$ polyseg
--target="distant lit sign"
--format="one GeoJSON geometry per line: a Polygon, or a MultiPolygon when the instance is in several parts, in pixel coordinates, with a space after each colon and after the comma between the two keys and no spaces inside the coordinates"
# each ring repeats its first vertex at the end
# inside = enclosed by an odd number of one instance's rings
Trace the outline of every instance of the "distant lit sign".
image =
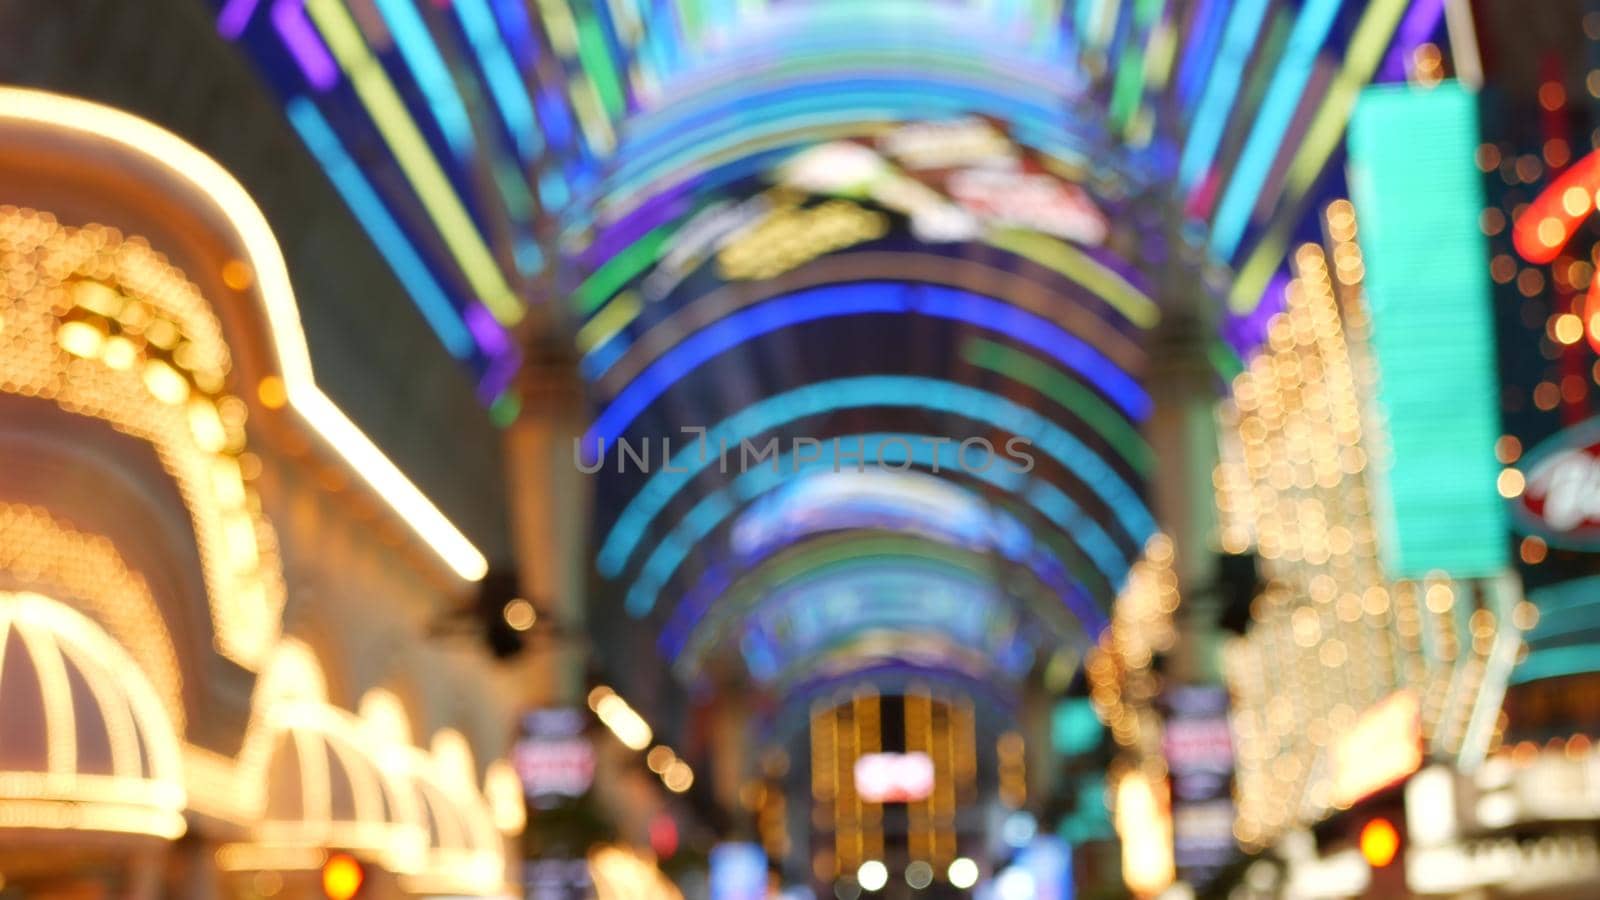
{"type": "Polygon", "coordinates": [[[1551,544],[1572,549],[1600,549],[1600,418],[1595,418],[1561,432],[1528,453],[1521,465],[1525,480],[1524,490],[1513,506],[1513,521],[1520,530],[1541,536],[1551,544]]]}
{"type": "Polygon", "coordinates": [[[1167,719],[1163,734],[1163,750],[1171,777],[1174,858],[1181,878],[1198,887],[1206,885],[1236,854],[1233,832],[1234,808],[1230,793],[1234,759],[1228,716],[1229,697],[1225,688],[1204,686],[1183,686],[1171,689],[1162,697],[1167,719]]]}
{"type": "Polygon", "coordinates": [[[596,764],[595,750],[582,733],[585,719],[575,709],[552,709],[533,712],[524,717],[524,737],[514,745],[511,760],[528,796],[533,798],[558,797],[577,797],[587,792],[593,781],[596,764]]]}
{"type": "Polygon", "coordinates": [[[1402,780],[1420,768],[1422,763],[1420,704],[1414,691],[1403,690],[1378,703],[1362,715],[1351,729],[1339,737],[1333,749],[1333,800],[1336,805],[1348,806],[1402,780]]]}
{"type": "Polygon", "coordinates": [[[858,758],[854,767],[855,790],[863,801],[875,803],[909,803],[925,799],[932,794],[935,774],[932,760],[925,752],[881,753],[865,754],[858,758]]]}
{"type": "Polygon", "coordinates": [[[1106,239],[1108,226],[1104,215],[1081,188],[1050,175],[1013,170],[980,168],[954,172],[948,179],[947,190],[958,203],[982,220],[1005,226],[1030,229],[1088,245],[1098,245],[1106,239]]]}

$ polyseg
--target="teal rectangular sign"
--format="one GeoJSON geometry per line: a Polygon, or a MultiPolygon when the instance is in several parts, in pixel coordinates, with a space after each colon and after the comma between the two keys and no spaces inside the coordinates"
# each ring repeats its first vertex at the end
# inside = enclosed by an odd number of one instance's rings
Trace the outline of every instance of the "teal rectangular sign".
{"type": "Polygon", "coordinates": [[[1350,184],[1366,271],[1365,286],[1372,319],[1372,346],[1379,370],[1378,404],[1387,428],[1388,450],[1375,468],[1375,502],[1385,567],[1392,578],[1417,578],[1439,570],[1455,577],[1479,577],[1500,571],[1508,564],[1507,512],[1495,486],[1500,468],[1492,451],[1499,432],[1499,389],[1486,241],[1478,226],[1485,193],[1473,159],[1480,137],[1477,96],[1452,81],[1434,87],[1380,86],[1364,89],[1352,115],[1348,137],[1350,184]]]}

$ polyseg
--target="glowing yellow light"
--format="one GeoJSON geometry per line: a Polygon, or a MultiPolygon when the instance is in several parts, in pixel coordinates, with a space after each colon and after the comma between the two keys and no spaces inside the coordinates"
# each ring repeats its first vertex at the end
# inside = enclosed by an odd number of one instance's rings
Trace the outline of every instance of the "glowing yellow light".
{"type": "Polygon", "coordinates": [[[647,723],[614,691],[608,687],[600,686],[592,690],[588,698],[589,706],[601,721],[625,746],[637,751],[646,749],[653,738],[653,732],[647,723]]]}
{"type": "Polygon", "coordinates": [[[263,214],[238,181],[214,160],[185,141],[153,123],[100,104],[31,89],[0,87],[0,120],[10,119],[83,134],[114,143],[159,167],[208,198],[232,228],[255,275],[256,286],[270,324],[271,336],[290,404],[447,565],[465,580],[480,581],[488,572],[487,559],[322,391],[316,384],[292,286],[280,248],[263,214]]]}
{"type": "Polygon", "coordinates": [[[964,890],[971,888],[977,881],[980,873],[976,862],[966,857],[959,857],[951,862],[947,870],[947,876],[952,886],[964,890]]]}
{"type": "Polygon", "coordinates": [[[664,785],[670,790],[676,793],[684,793],[693,785],[694,777],[691,767],[680,759],[673,761],[661,775],[664,785]]]}
{"type": "Polygon", "coordinates": [[[123,371],[130,369],[138,358],[138,350],[131,340],[119,335],[108,338],[101,350],[100,355],[103,362],[109,367],[116,370],[123,371]]]}
{"type": "Polygon", "coordinates": [[[503,618],[507,625],[517,631],[526,631],[532,628],[537,620],[537,612],[530,602],[522,598],[514,598],[505,605],[502,611],[503,618]]]}
{"type": "Polygon", "coordinates": [[[673,750],[665,745],[658,745],[650,750],[646,758],[647,767],[653,772],[659,775],[665,772],[668,768],[677,758],[673,750]]]}
{"type": "Polygon", "coordinates": [[[1500,495],[1505,498],[1509,499],[1521,496],[1525,488],[1525,477],[1520,470],[1513,468],[1507,468],[1502,470],[1497,480],[1497,488],[1500,495]]]}
{"type": "Polygon", "coordinates": [[[233,259],[228,261],[222,266],[220,274],[225,285],[235,291],[244,291],[249,289],[254,282],[254,273],[250,265],[243,260],[233,259]]]}
{"type": "Polygon", "coordinates": [[[189,396],[189,383],[179,372],[170,365],[160,360],[146,360],[143,377],[146,387],[156,399],[166,404],[175,406],[183,403],[189,396]]]}
{"type": "Polygon", "coordinates": [[[257,387],[257,396],[262,405],[268,409],[280,409],[288,402],[288,398],[283,380],[275,375],[268,375],[259,380],[257,387]]]}
{"type": "Polygon", "coordinates": [[[1398,831],[1391,822],[1383,818],[1375,818],[1364,825],[1359,836],[1359,845],[1363,857],[1373,868],[1383,868],[1392,863],[1398,853],[1400,842],[1398,831]]]}
{"type": "Polygon", "coordinates": [[[57,341],[62,348],[73,355],[85,358],[95,358],[99,355],[105,340],[105,333],[86,321],[67,321],[62,324],[57,332],[57,341]]]}
{"type": "Polygon", "coordinates": [[[328,858],[323,867],[322,876],[323,891],[330,900],[351,900],[360,889],[365,879],[365,874],[360,862],[346,854],[336,854],[328,858]]]}
{"type": "Polygon", "coordinates": [[[1583,323],[1579,316],[1572,313],[1565,313],[1556,317],[1552,330],[1557,341],[1565,345],[1575,344],[1583,338],[1583,323]]]}

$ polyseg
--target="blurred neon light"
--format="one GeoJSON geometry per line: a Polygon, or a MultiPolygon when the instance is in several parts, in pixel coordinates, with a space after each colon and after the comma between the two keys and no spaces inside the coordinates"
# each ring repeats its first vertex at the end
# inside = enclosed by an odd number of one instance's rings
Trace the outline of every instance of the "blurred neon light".
{"type": "MultiPolygon", "coordinates": [[[[741,474],[732,485],[703,497],[653,550],[627,594],[626,605],[629,613],[639,618],[654,608],[658,595],[689,554],[742,505],[798,477],[845,467],[843,452],[836,461],[831,440],[818,447],[822,458],[798,465],[792,453],[780,456],[776,471],[759,467],[741,474]]],[[[1029,489],[1024,477],[999,466],[980,472],[973,470],[962,474],[1015,495],[1034,506],[1077,545],[1112,585],[1119,582],[1130,562],[1096,520],[1083,514],[1076,504],[1058,492],[1051,494],[1029,489]]],[[[874,461],[881,452],[887,464],[909,462],[919,468],[947,470],[959,470],[958,447],[948,444],[941,446],[936,457],[928,436],[901,434],[859,434],[840,437],[841,450],[860,446],[865,457],[874,461]]],[[[1088,624],[1099,619],[1099,613],[1075,607],[1075,612],[1088,624]]],[[[634,548],[628,547],[623,557],[631,556],[634,548]]]]}
{"type": "Polygon", "coordinates": [[[239,182],[214,160],[180,138],[155,124],[100,104],[34,90],[0,87],[0,116],[82,132],[125,147],[211,199],[235,233],[253,270],[290,405],[385,503],[456,573],[468,581],[479,581],[487,574],[488,561],[473,545],[317,385],[292,285],[279,245],[262,212],[239,182]]]}
{"type": "Polygon", "coordinates": [[[1309,0],[1301,9],[1246,143],[1214,218],[1210,246],[1212,255],[1223,260],[1231,259],[1239,244],[1264,182],[1283,144],[1283,137],[1298,109],[1316,60],[1342,5],[1342,0],[1309,0]]]}
{"type": "MultiPolygon", "coordinates": [[[[1519,254],[1530,263],[1548,264],[1557,258],[1583,224],[1596,211],[1597,193],[1600,189],[1600,152],[1593,152],[1572,165],[1539,194],[1515,221],[1513,229],[1514,244],[1519,254]]],[[[1587,288],[1584,311],[1584,332],[1592,348],[1600,348],[1600,278],[1593,278],[1587,288]]]]}
{"type": "Polygon", "coordinates": [[[305,16],[306,0],[275,0],[270,15],[274,25],[287,49],[309,84],[318,91],[324,91],[332,87],[338,79],[338,68],[305,16]]]}
{"type": "MultiPolygon", "coordinates": [[[[1280,208],[1293,209],[1308,195],[1339,142],[1359,90],[1371,77],[1409,0],[1374,0],[1363,13],[1347,46],[1344,64],[1333,80],[1287,172],[1280,208]]],[[[1247,314],[1253,309],[1282,260],[1291,238],[1293,223],[1281,218],[1260,240],[1239,271],[1228,299],[1230,311],[1247,314]]]]}
{"type": "Polygon", "coordinates": [[[350,158],[327,122],[308,98],[299,95],[285,104],[288,117],[392,270],[443,345],[457,359],[467,359],[473,354],[474,342],[460,315],[354,160],[350,158]]]}
{"type": "MultiPolygon", "coordinates": [[[[1008,399],[973,387],[921,376],[882,375],[841,378],[810,384],[761,400],[707,430],[704,439],[710,447],[739,446],[740,441],[805,417],[839,410],[878,406],[918,408],[965,417],[1032,440],[1034,449],[1053,458],[1085,484],[1110,510],[1114,519],[1137,541],[1154,531],[1153,521],[1141,497],[1109,466],[1075,436],[1044,417],[1008,399]]],[[[596,561],[602,574],[615,578],[652,522],[688,483],[717,458],[713,453],[699,459],[702,448],[692,443],[673,455],[670,467],[663,465],[633,497],[608,532],[596,561]]]]}
{"type": "Polygon", "coordinates": [[[866,282],[814,288],[764,303],[723,318],[680,342],[631,382],[601,411],[585,435],[586,446],[615,440],[652,404],[682,378],[716,356],[751,339],[798,324],[836,317],[877,314],[914,314],[951,319],[1000,332],[1045,351],[1060,365],[1074,370],[1105,393],[1130,417],[1143,420],[1150,410],[1149,397],[1134,380],[1087,343],[1039,317],[993,299],[937,285],[910,285],[894,282],[866,282]]]}
{"type": "Polygon", "coordinates": [[[1122,313],[1130,322],[1145,328],[1153,327],[1159,320],[1160,312],[1154,301],[1120,274],[1072,245],[1037,233],[1000,229],[988,236],[987,243],[1028,259],[1082,285],[1122,313]]]}
{"type": "Polygon", "coordinates": [[[623,698],[612,689],[602,685],[593,689],[588,696],[588,705],[605,726],[627,747],[636,751],[642,751],[648,747],[654,736],[651,727],[623,698]]]}
{"type": "Polygon", "coordinates": [[[387,25],[404,60],[421,90],[453,153],[460,159],[469,158],[475,149],[475,140],[470,119],[452,76],[427,27],[413,5],[413,0],[374,0],[387,25]]]}
{"type": "Polygon", "coordinates": [[[1210,169],[1222,137],[1230,112],[1241,82],[1244,68],[1249,59],[1268,6],[1268,0],[1237,0],[1229,14],[1220,49],[1214,62],[1180,158],[1178,181],[1183,190],[1191,190],[1210,169]]]}
{"type": "Polygon", "coordinates": [[[542,151],[543,143],[538,131],[529,92],[503,40],[494,16],[484,0],[453,0],[452,5],[466,35],[474,50],[494,100],[522,159],[529,162],[542,151]]]}
{"type": "Polygon", "coordinates": [[[416,125],[378,59],[371,53],[349,13],[338,0],[306,0],[306,6],[411,184],[468,281],[480,299],[503,324],[515,324],[522,316],[522,308],[493,256],[416,125]]]}
{"type": "Polygon", "coordinates": [[[973,365],[991,370],[1035,389],[1081,419],[1105,439],[1136,472],[1147,475],[1151,462],[1151,450],[1142,435],[1095,394],[1047,363],[1008,346],[973,336],[962,343],[962,358],[973,365]]]}
{"type": "Polygon", "coordinates": [[[217,20],[217,30],[220,35],[229,40],[237,39],[241,35],[256,11],[260,0],[226,0],[217,20]]]}

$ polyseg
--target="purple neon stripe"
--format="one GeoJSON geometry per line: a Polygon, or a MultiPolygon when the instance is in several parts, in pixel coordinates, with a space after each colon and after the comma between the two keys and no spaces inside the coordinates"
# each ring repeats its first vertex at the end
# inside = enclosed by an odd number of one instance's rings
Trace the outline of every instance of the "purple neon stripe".
{"type": "Polygon", "coordinates": [[[276,0],[271,11],[271,18],[285,45],[301,70],[310,86],[319,91],[324,91],[332,87],[339,78],[337,64],[319,37],[304,11],[304,0],[276,0]]]}
{"type": "Polygon", "coordinates": [[[1272,317],[1285,308],[1285,293],[1289,284],[1289,275],[1281,269],[1270,281],[1255,309],[1246,315],[1227,319],[1223,327],[1224,337],[1243,360],[1248,360],[1259,346],[1265,341],[1268,325],[1272,317]]]}
{"type": "Polygon", "coordinates": [[[1436,32],[1444,12],[1444,0],[1415,0],[1397,29],[1395,39],[1375,80],[1381,82],[1397,82],[1406,80],[1408,69],[1407,60],[1419,45],[1427,41],[1436,32]]]}
{"type": "Polygon", "coordinates": [[[481,303],[471,303],[464,311],[463,318],[476,343],[486,356],[495,357],[503,356],[509,348],[509,339],[506,331],[481,303]]]}
{"type": "Polygon", "coordinates": [[[241,35],[251,19],[259,4],[259,0],[227,0],[217,19],[217,30],[220,35],[229,40],[237,39],[241,35]]]}
{"type": "Polygon", "coordinates": [[[489,405],[509,387],[521,367],[522,361],[521,353],[513,350],[492,359],[477,388],[477,394],[482,404],[489,405]]]}

